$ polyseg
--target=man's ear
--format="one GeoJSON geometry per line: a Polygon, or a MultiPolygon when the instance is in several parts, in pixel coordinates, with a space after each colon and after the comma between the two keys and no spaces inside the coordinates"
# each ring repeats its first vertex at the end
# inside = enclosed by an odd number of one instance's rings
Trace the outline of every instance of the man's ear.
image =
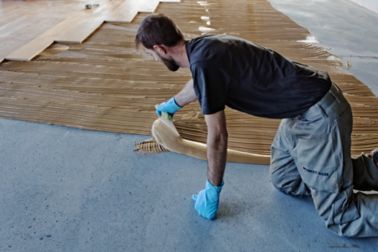
{"type": "Polygon", "coordinates": [[[167,53],[167,51],[166,46],[162,45],[153,45],[153,49],[158,52],[158,53],[162,55],[166,55],[167,53]]]}

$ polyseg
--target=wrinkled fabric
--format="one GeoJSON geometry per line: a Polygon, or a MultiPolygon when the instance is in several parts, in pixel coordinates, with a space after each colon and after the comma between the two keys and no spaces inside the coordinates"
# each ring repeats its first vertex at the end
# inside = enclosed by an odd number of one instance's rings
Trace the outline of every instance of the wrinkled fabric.
{"type": "Polygon", "coordinates": [[[321,99],[331,86],[331,82],[327,73],[315,69],[309,66],[292,61],[276,52],[250,41],[233,36],[224,35],[208,35],[195,38],[185,43],[193,79],[193,85],[201,107],[203,114],[211,114],[223,110],[226,106],[252,115],[273,118],[284,118],[298,116],[321,99]]]}
{"type": "Polygon", "coordinates": [[[302,196],[311,195],[315,206],[320,216],[324,221],[327,227],[342,236],[355,237],[378,237],[378,194],[365,194],[361,192],[354,193],[353,189],[362,190],[378,190],[378,170],[374,165],[371,157],[364,155],[352,160],[350,152],[352,125],[352,114],[350,106],[337,86],[333,85],[331,89],[321,100],[300,116],[282,120],[272,145],[272,157],[270,169],[271,177],[274,186],[285,193],[296,196],[302,196]]]}

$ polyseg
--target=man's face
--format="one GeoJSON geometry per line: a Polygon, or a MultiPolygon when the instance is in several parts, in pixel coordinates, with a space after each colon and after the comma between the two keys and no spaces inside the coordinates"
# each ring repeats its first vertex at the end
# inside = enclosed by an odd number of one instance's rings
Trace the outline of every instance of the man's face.
{"type": "Polygon", "coordinates": [[[159,52],[152,49],[145,49],[145,52],[153,57],[155,61],[159,61],[163,62],[166,67],[171,71],[176,71],[179,69],[179,65],[170,57],[162,56],[164,55],[159,54],[159,52]]]}

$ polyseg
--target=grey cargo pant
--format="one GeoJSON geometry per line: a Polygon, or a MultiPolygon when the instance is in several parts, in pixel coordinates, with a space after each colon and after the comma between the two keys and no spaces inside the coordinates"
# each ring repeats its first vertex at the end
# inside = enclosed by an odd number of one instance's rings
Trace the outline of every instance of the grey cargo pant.
{"type": "Polygon", "coordinates": [[[353,189],[360,190],[378,190],[378,170],[373,163],[370,157],[366,155],[362,155],[352,160],[350,152],[351,145],[352,115],[350,106],[337,86],[333,84],[329,92],[318,102],[301,115],[296,117],[282,120],[272,145],[272,154],[270,170],[273,185],[281,191],[290,195],[299,196],[311,195],[312,199],[320,217],[324,220],[327,227],[342,236],[353,237],[367,237],[378,236],[378,193],[372,194],[366,194],[362,192],[354,192],[353,189]]]}

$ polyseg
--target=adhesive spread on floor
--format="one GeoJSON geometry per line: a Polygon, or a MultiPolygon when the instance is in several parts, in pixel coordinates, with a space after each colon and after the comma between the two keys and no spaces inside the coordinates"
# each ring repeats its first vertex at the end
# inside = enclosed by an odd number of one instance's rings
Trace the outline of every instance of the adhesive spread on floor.
{"type": "MultiPolygon", "coordinates": [[[[69,44],[59,47],[52,47],[30,62],[21,62],[5,61],[0,66],[0,117],[24,120],[95,130],[144,134],[149,135],[151,127],[155,119],[154,106],[178,92],[190,77],[190,72],[186,69],[173,73],[168,71],[162,63],[155,62],[136,50],[134,44],[135,31],[145,14],[139,14],[132,23],[106,23],[83,44],[69,44]]],[[[215,33],[227,33],[248,39],[273,49],[292,59],[329,72],[333,80],[342,88],[352,105],[354,116],[354,129],[352,139],[352,154],[367,152],[378,145],[378,101],[369,89],[350,74],[343,72],[338,68],[341,64],[327,52],[313,43],[303,43],[309,35],[307,30],[297,25],[287,17],[274,9],[266,0],[255,0],[251,1],[235,0],[206,1],[191,1],[185,0],[180,3],[161,3],[156,10],[173,18],[184,32],[188,39],[200,35],[199,27],[207,27],[215,30],[215,33]]],[[[271,142],[280,121],[254,117],[230,109],[226,109],[230,149],[253,154],[269,155],[271,142]]],[[[193,103],[176,114],[174,123],[182,138],[193,142],[206,143],[206,127],[197,103],[193,103]]]]}
{"type": "Polygon", "coordinates": [[[135,143],[135,147],[134,151],[150,153],[151,152],[155,153],[160,152],[164,152],[168,151],[163,145],[159,144],[152,138],[148,139],[135,143]]]}

